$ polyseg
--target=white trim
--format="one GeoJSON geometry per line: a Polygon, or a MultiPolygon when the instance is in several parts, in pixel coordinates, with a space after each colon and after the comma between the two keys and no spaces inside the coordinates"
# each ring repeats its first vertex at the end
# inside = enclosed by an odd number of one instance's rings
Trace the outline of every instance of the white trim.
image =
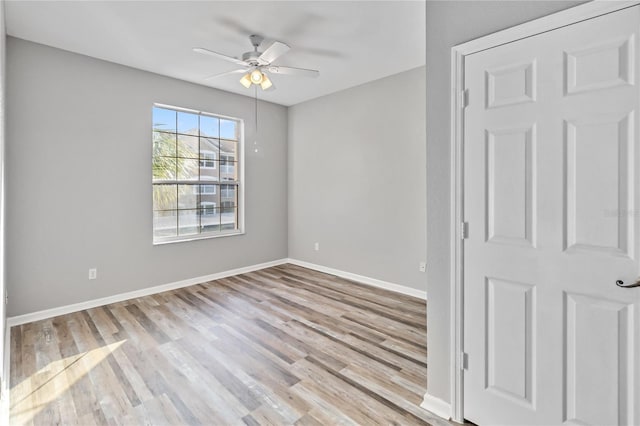
{"type": "Polygon", "coordinates": [[[427,299],[427,293],[424,291],[405,286],[392,283],[336,269],[295,259],[291,258],[287,259],[288,263],[299,266],[351,280],[367,285],[407,295],[425,300],[427,299]]]}
{"type": "Polygon", "coordinates": [[[528,22],[452,47],[450,82],[451,81],[451,187],[452,195],[450,217],[451,234],[450,295],[450,357],[451,419],[457,422],[464,422],[464,409],[463,405],[464,385],[459,355],[463,350],[464,337],[463,274],[463,248],[459,232],[464,210],[463,201],[464,191],[463,182],[463,135],[464,125],[460,94],[464,88],[464,62],[465,56],[535,35],[640,4],[640,1],[619,1],[595,0],[528,22]]]}
{"type": "Polygon", "coordinates": [[[193,278],[114,295],[101,298],[16,316],[8,317],[6,323],[8,328],[18,325],[50,318],[92,308],[181,288],[227,277],[263,269],[288,263],[334,275],[368,285],[388,290],[426,300],[426,292],[408,287],[319,265],[294,259],[284,258],[277,260],[193,278]]]}
{"type": "Polygon", "coordinates": [[[462,163],[463,165],[463,147],[462,140],[464,128],[463,115],[464,106],[460,94],[464,85],[464,56],[454,48],[452,52],[451,65],[453,74],[451,78],[451,136],[452,140],[451,157],[451,194],[455,194],[451,199],[451,253],[450,278],[451,282],[450,291],[450,363],[451,367],[450,380],[450,415],[453,420],[460,423],[464,423],[463,402],[464,383],[459,354],[463,349],[463,326],[464,322],[462,268],[463,245],[460,233],[461,229],[460,224],[463,219],[463,201],[461,197],[464,193],[462,163]]]}
{"type": "Polygon", "coordinates": [[[596,0],[570,8],[494,33],[479,38],[453,47],[463,55],[467,55],[549,31],[565,26],[630,7],[640,4],[640,1],[623,1],[596,0]]]}
{"type": "Polygon", "coordinates": [[[193,241],[204,240],[210,239],[227,237],[240,235],[244,235],[246,232],[239,230],[230,230],[228,231],[208,232],[197,234],[193,234],[188,236],[162,237],[158,237],[162,239],[152,241],[153,246],[160,246],[168,244],[181,243],[193,241]]]}
{"type": "Polygon", "coordinates": [[[10,327],[74,312],[141,297],[190,286],[214,280],[267,268],[287,263],[287,259],[280,259],[272,261],[225,271],[208,275],[197,277],[147,288],[83,302],[35,312],[7,318],[7,326],[10,327]]]}
{"type": "Polygon", "coordinates": [[[425,392],[422,403],[420,405],[422,408],[436,415],[445,419],[445,420],[449,420],[452,407],[449,403],[439,398],[433,396],[425,392]]]}

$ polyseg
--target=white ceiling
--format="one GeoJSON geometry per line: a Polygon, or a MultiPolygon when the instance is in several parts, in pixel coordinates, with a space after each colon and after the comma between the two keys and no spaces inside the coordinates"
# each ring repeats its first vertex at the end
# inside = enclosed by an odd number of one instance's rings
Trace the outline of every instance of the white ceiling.
{"type": "Polygon", "coordinates": [[[417,67],[425,64],[425,1],[29,1],[11,0],[6,2],[7,33],[12,36],[125,65],[253,97],[253,88],[246,89],[238,83],[239,74],[205,81],[205,76],[234,69],[235,64],[192,52],[192,47],[202,47],[235,57],[252,49],[247,35],[255,33],[290,44],[291,50],[273,64],[320,70],[320,78],[314,79],[276,75],[272,79],[278,90],[258,93],[260,98],[283,105],[291,105],[417,67]]]}

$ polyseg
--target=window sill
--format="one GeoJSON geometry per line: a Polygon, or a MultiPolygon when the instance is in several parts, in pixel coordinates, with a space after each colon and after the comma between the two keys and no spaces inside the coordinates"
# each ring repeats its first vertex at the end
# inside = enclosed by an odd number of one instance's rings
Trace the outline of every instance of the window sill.
{"type": "Polygon", "coordinates": [[[226,232],[196,235],[192,236],[176,237],[167,237],[162,239],[154,240],[153,243],[154,246],[158,245],[162,245],[187,242],[201,240],[212,239],[232,236],[243,235],[246,233],[242,230],[235,230],[226,232]]]}

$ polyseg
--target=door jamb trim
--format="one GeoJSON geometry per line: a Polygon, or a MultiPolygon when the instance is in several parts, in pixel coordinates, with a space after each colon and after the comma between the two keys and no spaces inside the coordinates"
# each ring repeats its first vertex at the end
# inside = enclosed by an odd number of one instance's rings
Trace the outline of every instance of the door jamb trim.
{"type": "Polygon", "coordinates": [[[464,423],[464,381],[460,355],[464,349],[464,310],[463,243],[460,225],[464,217],[463,203],[464,199],[464,170],[463,166],[464,134],[464,107],[460,94],[464,88],[464,66],[465,56],[535,35],[640,4],[640,0],[613,2],[605,0],[595,0],[482,37],[453,47],[451,53],[450,95],[451,115],[450,131],[451,153],[450,157],[451,173],[450,236],[451,240],[450,263],[450,383],[451,420],[460,423],[464,423]]]}

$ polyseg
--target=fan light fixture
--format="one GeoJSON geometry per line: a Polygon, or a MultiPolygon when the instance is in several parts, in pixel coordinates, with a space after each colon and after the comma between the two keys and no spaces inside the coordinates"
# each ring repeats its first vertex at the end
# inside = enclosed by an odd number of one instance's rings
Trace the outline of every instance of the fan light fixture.
{"type": "Polygon", "coordinates": [[[256,69],[250,73],[250,78],[252,83],[257,84],[255,85],[262,83],[263,78],[263,74],[260,70],[256,69]]]}
{"type": "Polygon", "coordinates": [[[249,72],[240,79],[240,83],[246,88],[249,88],[252,84],[249,72]]]}
{"type": "Polygon", "coordinates": [[[275,65],[272,63],[291,49],[288,45],[279,41],[272,41],[262,52],[258,51],[258,47],[263,43],[265,37],[254,34],[249,36],[250,41],[254,49],[251,51],[243,53],[241,59],[200,47],[193,48],[194,52],[207,55],[233,63],[241,68],[212,75],[204,78],[210,79],[233,74],[243,74],[240,83],[247,89],[254,85],[258,85],[264,90],[270,89],[274,91],[275,87],[266,74],[271,73],[282,75],[292,75],[304,77],[318,77],[320,72],[316,70],[275,65]]]}
{"type": "Polygon", "coordinates": [[[240,79],[240,83],[246,88],[249,88],[252,84],[259,85],[264,90],[269,89],[273,84],[270,80],[265,73],[258,69],[254,69],[253,71],[247,73],[240,79]]]}
{"type": "Polygon", "coordinates": [[[273,84],[267,76],[266,74],[263,74],[263,78],[261,83],[260,84],[261,88],[264,90],[266,90],[270,88],[273,84]]]}

